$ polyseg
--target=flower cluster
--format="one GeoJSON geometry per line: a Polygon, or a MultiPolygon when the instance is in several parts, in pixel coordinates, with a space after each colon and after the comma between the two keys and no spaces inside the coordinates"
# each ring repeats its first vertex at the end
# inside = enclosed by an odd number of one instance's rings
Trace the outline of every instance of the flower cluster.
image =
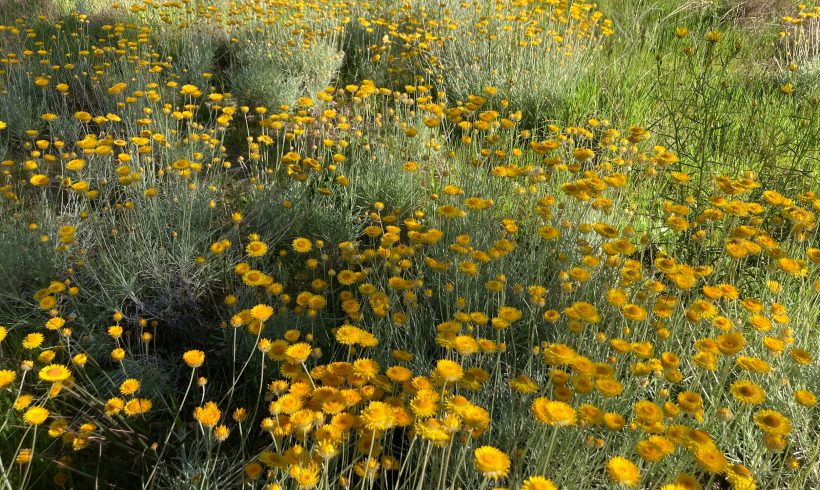
{"type": "MultiPolygon", "coordinates": [[[[572,124],[539,120],[519,88],[498,66],[476,86],[471,60],[452,57],[467,42],[509,49],[508,58],[550,56],[559,72],[571,58],[590,55],[614,34],[614,26],[594,4],[569,0],[479,2],[432,9],[408,1],[389,8],[376,2],[234,1],[112,4],[113,18],[74,13],[58,19],[20,19],[0,27],[1,242],[26,255],[1,284],[0,317],[0,408],[6,413],[0,430],[14,454],[0,469],[16,487],[90,485],[109,456],[141,463],[102,472],[107,485],[160,487],[182,481],[205,488],[423,488],[596,488],[610,484],[678,490],[726,485],[738,489],[810,486],[817,482],[817,311],[820,289],[819,195],[810,177],[771,182],[749,165],[693,162],[671,129],[585,117],[572,124]],[[319,68],[265,78],[257,70],[278,59],[297,60],[327,52],[326,65],[347,56],[362,66],[317,81],[319,68]],[[217,45],[202,69],[192,52],[173,50],[179,42],[217,45]],[[258,97],[277,90],[287,102],[271,105],[258,97]],[[13,96],[32,102],[8,110],[13,96]]],[[[674,30],[676,63],[689,63],[698,51],[708,60],[723,42],[715,30],[698,40],[680,26],[674,30]]],[[[781,163],[810,148],[773,142],[771,162],[781,163]]],[[[793,87],[780,84],[771,95],[802,110],[793,87]]],[[[794,30],[818,16],[807,7],[787,23],[794,30]]],[[[819,118],[793,116],[811,132],[819,118]]]]}

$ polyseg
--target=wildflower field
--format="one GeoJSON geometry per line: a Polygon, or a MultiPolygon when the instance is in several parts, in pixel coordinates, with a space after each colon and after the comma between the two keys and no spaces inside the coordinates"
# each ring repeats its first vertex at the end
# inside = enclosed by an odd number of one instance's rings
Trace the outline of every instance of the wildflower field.
{"type": "Polygon", "coordinates": [[[820,6],[779,0],[546,0],[1,0],[0,19],[0,489],[269,489],[527,490],[636,488],[678,490],[820,489],[820,60],[820,6]]]}

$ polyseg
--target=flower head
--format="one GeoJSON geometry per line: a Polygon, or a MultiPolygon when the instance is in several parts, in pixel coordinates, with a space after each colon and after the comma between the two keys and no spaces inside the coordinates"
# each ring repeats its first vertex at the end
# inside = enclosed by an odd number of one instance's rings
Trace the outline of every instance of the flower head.
{"type": "Polygon", "coordinates": [[[309,252],[312,248],[312,244],[310,240],[306,238],[300,237],[293,240],[292,245],[295,252],[301,253],[305,253],[309,252]]]}
{"type": "Polygon", "coordinates": [[[300,342],[290,346],[285,352],[285,355],[290,362],[299,364],[307,360],[312,351],[312,347],[308,344],[304,342],[300,342]]]}
{"type": "Polygon", "coordinates": [[[194,418],[205,427],[210,428],[214,427],[219,422],[221,415],[221,411],[214,402],[210,401],[203,406],[194,408],[194,418]]]}
{"type": "Polygon", "coordinates": [[[189,350],[183,354],[183,360],[189,367],[194,368],[200,367],[204,362],[205,357],[205,353],[199,350],[189,350]]]}
{"type": "Polygon", "coordinates": [[[541,397],[534,400],[531,407],[533,415],[543,424],[555,426],[561,426],[574,425],[576,421],[576,410],[564,402],[558,401],[554,401],[541,397]]]}
{"type": "Polygon", "coordinates": [[[768,434],[784,436],[790,433],[792,428],[790,420],[779,412],[769,409],[763,409],[755,413],[754,418],[755,424],[763,431],[768,434]]]}
{"type": "Polygon", "coordinates": [[[251,308],[251,315],[257,320],[264,321],[268,320],[272,316],[273,312],[273,308],[267,305],[263,304],[259,304],[251,308]]]}
{"type": "Polygon", "coordinates": [[[39,372],[39,378],[44,381],[55,383],[64,381],[70,377],[72,373],[67,367],[61,364],[51,364],[42,368],[39,372]]]}
{"type": "Polygon", "coordinates": [[[503,451],[491,446],[483,446],[476,449],[474,453],[474,464],[477,470],[486,478],[496,480],[504,477],[508,474],[511,463],[510,459],[503,451]]]}
{"type": "Polygon", "coordinates": [[[266,253],[268,249],[267,245],[264,242],[257,240],[250,242],[246,247],[246,253],[251,257],[258,257],[262,256],[266,253]]]}
{"type": "Polygon", "coordinates": [[[39,333],[30,333],[25,336],[22,343],[23,348],[31,350],[36,348],[40,346],[43,342],[44,338],[43,334],[39,333]]]}
{"type": "Polygon", "coordinates": [[[392,406],[382,402],[371,402],[361,413],[362,420],[368,430],[381,431],[392,428],[396,422],[396,409],[392,406]]]}
{"type": "Polygon", "coordinates": [[[637,466],[633,463],[625,458],[617,456],[610,459],[607,464],[607,473],[609,477],[613,482],[622,484],[631,487],[637,486],[640,480],[640,472],[637,466]]]}
{"type": "Polygon", "coordinates": [[[41,424],[49,417],[49,411],[45,407],[35,406],[30,408],[23,414],[23,418],[24,422],[28,425],[36,426],[41,424]]]}

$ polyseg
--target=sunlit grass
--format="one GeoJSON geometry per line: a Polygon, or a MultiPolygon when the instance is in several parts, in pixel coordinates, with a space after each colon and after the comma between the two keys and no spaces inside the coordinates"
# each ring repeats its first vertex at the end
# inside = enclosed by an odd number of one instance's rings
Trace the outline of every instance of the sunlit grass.
{"type": "Polygon", "coordinates": [[[683,489],[813,488],[820,485],[817,414],[820,291],[817,176],[820,147],[819,9],[805,5],[749,23],[742,9],[709,2],[582,2],[566,1],[398,3],[251,0],[239,2],[44,3],[2,12],[0,27],[0,248],[0,484],[5,488],[145,488],[578,489],[624,487],[683,489]]]}

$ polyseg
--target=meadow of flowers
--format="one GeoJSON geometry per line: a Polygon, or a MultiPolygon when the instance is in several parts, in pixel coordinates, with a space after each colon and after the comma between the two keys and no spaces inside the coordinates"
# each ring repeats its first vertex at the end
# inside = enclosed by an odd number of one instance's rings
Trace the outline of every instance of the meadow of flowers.
{"type": "Polygon", "coordinates": [[[44,1],[7,0],[0,5],[0,489],[52,488],[520,490],[624,488],[677,489],[820,489],[820,230],[820,7],[783,1],[673,0],[401,0],[198,0],[44,1]]]}

